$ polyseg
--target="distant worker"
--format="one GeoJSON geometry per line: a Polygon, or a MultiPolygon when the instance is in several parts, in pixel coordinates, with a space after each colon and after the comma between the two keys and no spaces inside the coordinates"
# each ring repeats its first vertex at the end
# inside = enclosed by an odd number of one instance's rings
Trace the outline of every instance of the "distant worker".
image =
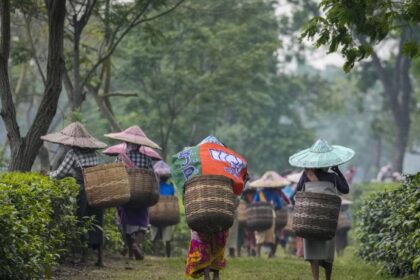
{"type": "MultiPolygon", "coordinates": [[[[175,227],[174,225],[170,226],[151,226],[151,236],[153,244],[153,251],[154,255],[158,255],[158,245],[159,241],[163,241],[165,248],[165,254],[168,259],[171,255],[171,241],[173,237],[173,234],[175,227]]],[[[160,196],[175,196],[175,189],[173,184],[170,179],[171,175],[171,170],[169,165],[162,160],[154,163],[154,170],[156,174],[160,180],[160,196]]]]}
{"type": "MultiPolygon", "coordinates": [[[[82,240],[87,242],[89,247],[98,252],[96,265],[101,267],[104,266],[103,259],[103,233],[102,228],[103,224],[104,210],[100,208],[94,208],[89,205],[87,199],[84,185],[83,169],[94,166],[98,164],[98,156],[96,152],[97,149],[105,148],[107,145],[91,136],[85,127],[80,122],[74,122],[69,125],[60,132],[48,134],[41,137],[42,140],[63,145],[69,147],[69,149],[57,170],[50,172],[50,177],[57,179],[68,177],[74,177],[80,188],[77,200],[78,207],[77,212],[78,221],[82,222],[85,217],[91,217],[94,224],[87,234],[82,236],[82,240]]],[[[87,249],[82,251],[82,263],[87,262],[88,256],[87,249]]]]}
{"type": "MultiPolygon", "coordinates": [[[[296,190],[299,191],[322,193],[330,195],[334,195],[338,193],[347,194],[349,191],[349,186],[344,176],[341,172],[338,166],[350,160],[354,155],[354,151],[348,148],[336,145],[332,146],[327,143],[324,139],[318,139],[311,148],[299,152],[293,155],[289,159],[289,163],[293,166],[305,168],[296,190]]],[[[319,280],[319,271],[322,266],[325,270],[325,280],[331,280],[335,250],[335,238],[327,240],[319,239],[308,239],[304,238],[304,259],[310,262],[312,274],[314,280],[319,280]]]]}
{"type": "Polygon", "coordinates": [[[393,168],[391,164],[384,165],[386,166],[381,167],[377,175],[377,181],[382,182],[389,182],[393,180],[392,176],[393,172],[393,168]]]}

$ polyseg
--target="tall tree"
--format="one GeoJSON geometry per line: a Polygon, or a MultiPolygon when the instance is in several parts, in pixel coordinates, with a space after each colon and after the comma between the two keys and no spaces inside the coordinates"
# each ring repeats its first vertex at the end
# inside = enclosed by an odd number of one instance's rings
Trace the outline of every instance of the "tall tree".
{"type": "Polygon", "coordinates": [[[132,33],[116,56],[119,62],[115,64],[115,86],[121,91],[136,94],[114,103],[119,112],[124,112],[119,119],[124,123],[139,123],[150,137],[157,140],[163,148],[166,159],[170,160],[169,156],[187,145],[194,145],[211,133],[219,137],[231,147],[239,151],[249,160],[254,172],[261,172],[265,169],[279,169],[288,167],[287,154],[310,142],[310,134],[303,126],[294,106],[298,103],[294,97],[302,84],[298,78],[278,74],[277,50],[280,44],[279,37],[279,23],[275,14],[275,8],[271,3],[261,0],[250,3],[237,0],[209,1],[202,0],[186,2],[169,17],[161,18],[155,22],[153,27],[159,30],[151,37],[140,31],[132,33]]]}
{"type": "Polygon", "coordinates": [[[326,15],[313,17],[305,27],[302,36],[311,39],[315,39],[316,46],[328,46],[330,52],[339,52],[347,59],[343,69],[350,71],[355,62],[371,56],[372,63],[378,73],[378,77],[383,87],[383,92],[393,116],[396,133],[394,146],[393,167],[399,171],[403,170],[404,157],[407,147],[411,122],[411,111],[416,108],[412,105],[415,98],[413,92],[410,71],[412,59],[420,55],[420,39],[419,35],[420,25],[419,10],[420,12],[420,1],[386,1],[354,0],[346,1],[322,0],[320,6],[326,15]],[[374,47],[384,41],[397,42],[397,46],[390,59],[380,57],[374,47]]]}
{"type": "Polygon", "coordinates": [[[120,127],[113,114],[109,98],[111,79],[111,58],[117,48],[131,30],[137,26],[157,19],[168,14],[177,8],[184,0],[173,1],[169,0],[138,0],[130,2],[122,2],[106,0],[85,0],[81,1],[69,0],[69,14],[68,19],[70,28],[69,35],[73,47],[68,50],[71,56],[66,65],[64,80],[70,103],[70,107],[73,112],[79,112],[87,94],[92,94],[102,114],[108,121],[112,129],[119,131],[120,127]],[[103,94],[99,94],[102,89],[103,94]],[[90,33],[95,35],[84,34],[90,33]]]}
{"type": "MultiPolygon", "coordinates": [[[[0,114],[5,124],[11,149],[11,158],[9,166],[9,170],[16,170],[29,171],[35,159],[42,144],[40,137],[47,132],[56,112],[59,98],[62,86],[62,76],[64,67],[63,50],[64,24],[66,9],[66,0],[45,0],[45,8],[48,18],[48,55],[47,70],[44,93],[33,122],[25,136],[23,136],[17,121],[15,106],[13,98],[9,75],[9,65],[11,38],[11,4],[9,0],[0,1],[0,18],[1,22],[0,43],[0,90],[2,105],[0,114]]],[[[16,8],[19,9],[18,3],[16,8]]]]}

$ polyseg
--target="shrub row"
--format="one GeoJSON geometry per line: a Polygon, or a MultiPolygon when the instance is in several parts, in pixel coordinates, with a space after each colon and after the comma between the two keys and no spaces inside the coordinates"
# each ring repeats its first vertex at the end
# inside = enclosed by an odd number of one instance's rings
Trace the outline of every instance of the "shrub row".
{"type": "Polygon", "coordinates": [[[77,206],[76,199],[79,189],[74,179],[68,178],[58,181],[52,180],[47,177],[34,173],[2,173],[0,177],[0,279],[39,279],[50,278],[54,268],[69,249],[75,246],[81,246],[80,236],[87,228],[78,224],[75,214],[77,206]]]}
{"type": "Polygon", "coordinates": [[[366,197],[361,204],[360,210],[356,214],[357,221],[356,230],[356,235],[359,242],[359,247],[358,252],[362,259],[378,264],[385,271],[395,276],[401,276],[411,274],[420,275],[420,172],[417,175],[408,177],[402,185],[394,190],[373,193],[366,197]]]}

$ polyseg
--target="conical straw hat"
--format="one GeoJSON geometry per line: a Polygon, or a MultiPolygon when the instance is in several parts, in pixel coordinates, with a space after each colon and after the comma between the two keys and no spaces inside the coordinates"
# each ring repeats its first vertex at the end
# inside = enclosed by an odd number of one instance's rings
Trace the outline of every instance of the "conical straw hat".
{"type": "Polygon", "coordinates": [[[163,160],[162,156],[157,152],[151,148],[146,146],[141,146],[139,150],[140,152],[154,159],[161,160],[163,160]]]}
{"type": "Polygon", "coordinates": [[[68,146],[73,146],[82,148],[101,149],[108,146],[104,143],[91,136],[87,130],[82,124],[78,122],[74,122],[67,126],[62,131],[41,136],[42,140],[54,143],[62,144],[68,146]]]}
{"type": "Polygon", "coordinates": [[[290,184],[290,181],[273,171],[267,171],[262,177],[250,183],[250,188],[275,188],[282,187],[286,186],[290,184]]]}
{"type": "Polygon", "coordinates": [[[160,176],[170,176],[171,174],[171,169],[169,165],[162,160],[155,163],[153,168],[155,173],[160,176]]]}
{"type": "Polygon", "coordinates": [[[135,144],[147,146],[152,148],[161,149],[161,147],[148,138],[141,128],[137,126],[132,126],[121,132],[105,134],[105,137],[135,144]]]}
{"type": "Polygon", "coordinates": [[[298,183],[303,173],[304,172],[295,172],[297,173],[293,173],[286,176],[286,179],[290,181],[292,183],[298,183]]]}
{"type": "MultiPolygon", "coordinates": [[[[108,155],[119,155],[119,154],[124,152],[125,150],[125,143],[121,143],[116,145],[111,146],[106,149],[101,152],[108,155]]],[[[162,157],[156,151],[149,147],[143,146],[141,146],[139,150],[139,152],[144,154],[154,159],[161,160],[162,160],[162,157]]]]}
{"type": "Polygon", "coordinates": [[[341,146],[333,145],[334,146],[329,145],[327,141],[323,139],[318,139],[312,147],[299,152],[293,155],[289,158],[289,162],[292,166],[304,168],[323,168],[335,166],[343,164],[347,162],[352,159],[355,153],[352,149],[341,146]]]}

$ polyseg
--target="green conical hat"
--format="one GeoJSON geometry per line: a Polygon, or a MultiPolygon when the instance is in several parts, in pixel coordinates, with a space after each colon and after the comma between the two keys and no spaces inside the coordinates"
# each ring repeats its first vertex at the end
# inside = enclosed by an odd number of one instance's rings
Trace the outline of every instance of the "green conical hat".
{"type": "Polygon", "coordinates": [[[293,166],[304,168],[323,168],[330,167],[343,164],[347,162],[352,159],[355,153],[352,149],[341,146],[335,145],[329,145],[327,141],[323,139],[318,139],[315,143],[311,148],[303,150],[293,155],[289,158],[289,163],[293,166]]]}

